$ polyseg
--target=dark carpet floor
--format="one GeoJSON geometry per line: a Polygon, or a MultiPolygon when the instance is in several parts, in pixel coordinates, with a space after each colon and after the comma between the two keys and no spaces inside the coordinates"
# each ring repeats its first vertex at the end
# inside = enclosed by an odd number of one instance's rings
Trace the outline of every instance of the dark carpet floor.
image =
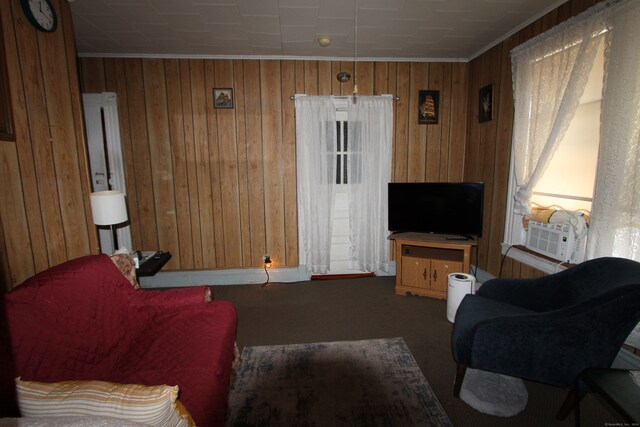
{"type": "MultiPolygon", "coordinates": [[[[566,390],[527,381],[529,400],[526,409],[515,417],[503,418],[482,414],[452,395],[455,367],[450,348],[452,325],[446,318],[446,301],[423,297],[394,295],[395,277],[314,281],[284,284],[271,282],[265,287],[253,285],[214,286],[215,299],[229,300],[235,304],[239,319],[237,340],[240,351],[247,346],[339,341],[397,337],[403,338],[454,426],[574,426],[573,414],[561,423],[554,418],[566,394],[566,390]]],[[[582,426],[621,425],[621,419],[596,396],[589,395],[581,402],[582,426]]]]}

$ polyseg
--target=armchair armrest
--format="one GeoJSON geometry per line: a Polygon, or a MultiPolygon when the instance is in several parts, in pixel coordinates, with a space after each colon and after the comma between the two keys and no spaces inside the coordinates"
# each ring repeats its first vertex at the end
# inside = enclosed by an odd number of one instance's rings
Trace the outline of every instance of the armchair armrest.
{"type": "Polygon", "coordinates": [[[162,307],[177,307],[191,305],[203,305],[213,300],[213,293],[211,287],[203,285],[194,287],[176,288],[161,290],[163,289],[140,289],[135,292],[136,298],[134,305],[150,305],[162,307]]]}

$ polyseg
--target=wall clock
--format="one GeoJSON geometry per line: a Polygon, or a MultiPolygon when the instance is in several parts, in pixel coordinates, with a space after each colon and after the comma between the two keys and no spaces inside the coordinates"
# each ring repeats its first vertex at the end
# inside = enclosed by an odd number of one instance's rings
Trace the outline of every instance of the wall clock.
{"type": "Polygon", "coordinates": [[[37,29],[44,32],[54,32],[57,26],[57,17],[54,9],[49,1],[50,0],[21,0],[21,6],[26,16],[32,25],[37,29]]]}

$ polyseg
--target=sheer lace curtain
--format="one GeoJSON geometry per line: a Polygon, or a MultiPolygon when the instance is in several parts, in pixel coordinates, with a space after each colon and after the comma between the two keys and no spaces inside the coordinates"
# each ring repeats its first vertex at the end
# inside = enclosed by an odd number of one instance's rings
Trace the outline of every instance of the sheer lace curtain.
{"type": "Polygon", "coordinates": [[[389,243],[387,239],[388,195],[388,184],[391,178],[393,113],[392,96],[357,97],[357,102],[348,106],[348,130],[349,136],[348,157],[349,161],[348,176],[348,189],[350,218],[355,219],[350,221],[350,257],[353,261],[351,267],[370,272],[380,273],[389,271],[389,243]]]}
{"type": "Polygon", "coordinates": [[[512,50],[511,54],[515,110],[513,140],[515,174],[517,188],[514,211],[519,214],[528,214],[532,191],[547,167],[559,143],[562,139],[578,106],[592,68],[599,44],[603,36],[598,34],[605,28],[603,10],[607,7],[598,5],[588,11],[559,25],[512,50]]]}
{"type": "MultiPolygon", "coordinates": [[[[605,55],[605,76],[602,105],[600,145],[598,158],[596,182],[589,236],[587,246],[587,257],[616,256],[628,258],[640,261],[640,74],[640,1],[630,0],[612,6],[609,11],[610,30],[606,36],[605,55]]],[[[640,327],[638,333],[636,346],[640,348],[640,327]]]]}
{"type": "Polygon", "coordinates": [[[331,237],[332,211],[335,195],[335,171],[336,117],[334,104],[330,97],[301,96],[295,98],[296,118],[297,191],[298,203],[298,221],[300,264],[313,274],[324,274],[329,270],[331,237]]]}

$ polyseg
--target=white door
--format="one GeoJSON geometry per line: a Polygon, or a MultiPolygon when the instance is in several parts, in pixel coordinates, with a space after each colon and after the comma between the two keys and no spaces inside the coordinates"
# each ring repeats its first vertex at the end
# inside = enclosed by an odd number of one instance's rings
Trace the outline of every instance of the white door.
{"type": "Polygon", "coordinates": [[[350,264],[349,249],[350,245],[349,226],[349,209],[347,171],[348,165],[347,148],[348,144],[347,119],[347,115],[346,111],[336,111],[337,124],[336,165],[336,190],[332,222],[332,233],[330,259],[330,270],[326,274],[345,274],[364,273],[364,271],[350,268],[350,264]]]}
{"type": "MultiPolygon", "coordinates": [[[[116,93],[105,93],[96,94],[83,94],[83,102],[93,191],[118,190],[126,194],[125,176],[120,136],[116,93]]],[[[129,223],[119,226],[116,233],[119,247],[124,247],[132,251],[132,243],[129,223]]],[[[99,228],[99,239],[102,253],[111,254],[118,248],[112,248],[112,241],[109,228],[99,228]]]]}

